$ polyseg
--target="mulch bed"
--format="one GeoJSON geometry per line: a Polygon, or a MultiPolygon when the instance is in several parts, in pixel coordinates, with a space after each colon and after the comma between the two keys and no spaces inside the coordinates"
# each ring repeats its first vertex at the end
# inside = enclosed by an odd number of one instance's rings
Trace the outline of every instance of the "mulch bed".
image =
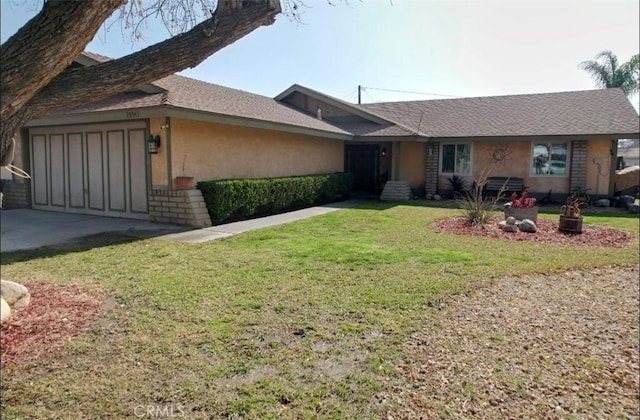
{"type": "Polygon", "coordinates": [[[459,235],[466,235],[501,239],[515,241],[526,241],[532,243],[549,243],[576,246],[617,247],[623,247],[631,243],[634,235],[623,231],[598,225],[583,225],[583,232],[579,234],[566,233],[558,230],[558,223],[542,219],[538,220],[536,233],[512,232],[504,232],[498,226],[497,221],[484,225],[472,226],[462,217],[437,220],[433,225],[434,229],[439,232],[449,233],[459,235]]]}
{"type": "Polygon", "coordinates": [[[74,337],[82,333],[90,322],[102,312],[105,300],[104,295],[96,291],[90,291],[76,285],[61,285],[32,283],[26,284],[31,296],[31,300],[28,306],[13,313],[12,318],[1,324],[0,350],[1,348],[0,367],[34,361],[43,356],[53,354],[74,337]]]}

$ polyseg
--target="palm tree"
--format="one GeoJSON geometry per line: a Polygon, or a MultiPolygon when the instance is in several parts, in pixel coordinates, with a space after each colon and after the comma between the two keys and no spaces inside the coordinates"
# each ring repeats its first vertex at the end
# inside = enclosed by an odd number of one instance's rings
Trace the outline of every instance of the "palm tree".
{"type": "Polygon", "coordinates": [[[579,67],[584,70],[590,73],[596,85],[600,88],[621,88],[627,96],[632,96],[639,92],[640,82],[640,55],[636,54],[627,62],[620,65],[617,56],[607,49],[599,53],[595,56],[595,60],[591,60],[580,63],[579,67]]]}

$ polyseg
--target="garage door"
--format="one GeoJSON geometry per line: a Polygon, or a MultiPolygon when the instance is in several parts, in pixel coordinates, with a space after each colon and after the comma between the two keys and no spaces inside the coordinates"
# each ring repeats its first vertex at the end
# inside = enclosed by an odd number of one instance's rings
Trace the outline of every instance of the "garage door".
{"type": "Polygon", "coordinates": [[[36,209],[140,219],[148,219],[146,131],[146,124],[142,122],[128,122],[126,123],[38,128],[30,129],[31,170],[32,182],[32,207],[36,209]]]}

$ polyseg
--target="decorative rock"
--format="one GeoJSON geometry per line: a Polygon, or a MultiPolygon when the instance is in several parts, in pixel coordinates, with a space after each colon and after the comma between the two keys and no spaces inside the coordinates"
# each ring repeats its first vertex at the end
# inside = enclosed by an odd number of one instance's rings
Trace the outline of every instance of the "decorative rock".
{"type": "Polygon", "coordinates": [[[427,193],[425,197],[427,199],[425,200],[429,200],[433,199],[433,194],[429,193],[427,193]]]}
{"type": "Polygon", "coordinates": [[[27,288],[20,284],[11,281],[5,280],[0,280],[0,294],[3,300],[11,307],[15,309],[18,308],[23,308],[29,305],[30,299],[30,294],[27,288]]]}
{"type": "Polygon", "coordinates": [[[11,311],[10,307],[7,302],[3,299],[0,298],[0,322],[4,322],[10,318],[11,316],[11,311]]]}
{"type": "Polygon", "coordinates": [[[507,224],[501,229],[505,232],[516,232],[518,231],[518,227],[515,225],[511,225],[507,224]]]}
{"type": "Polygon", "coordinates": [[[606,199],[599,199],[601,200],[597,200],[596,205],[598,207],[610,207],[611,205],[610,200],[606,199]]]}
{"type": "Polygon", "coordinates": [[[506,202],[508,203],[505,203],[503,207],[506,208],[510,208],[512,207],[512,203],[510,202],[506,202]]]}
{"type": "Polygon", "coordinates": [[[437,201],[441,200],[441,196],[437,194],[435,194],[434,196],[433,194],[433,199],[437,201]]]}
{"type": "Polygon", "coordinates": [[[535,223],[532,220],[528,219],[524,219],[518,224],[518,228],[523,232],[530,233],[534,233],[537,231],[537,227],[535,223]]]}
{"type": "Polygon", "coordinates": [[[511,216],[510,216],[506,218],[506,224],[509,225],[516,225],[516,221],[515,217],[511,216]]]}

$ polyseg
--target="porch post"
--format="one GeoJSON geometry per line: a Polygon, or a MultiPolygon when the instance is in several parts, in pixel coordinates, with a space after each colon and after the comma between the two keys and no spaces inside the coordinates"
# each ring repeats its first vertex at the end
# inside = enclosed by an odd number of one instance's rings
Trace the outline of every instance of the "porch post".
{"type": "Polygon", "coordinates": [[[572,143],[571,162],[570,173],[570,193],[578,189],[582,190],[586,187],[587,141],[585,140],[574,140],[572,143]]]}
{"type": "Polygon", "coordinates": [[[440,142],[428,142],[426,149],[426,164],[425,187],[425,194],[436,194],[438,187],[438,179],[439,157],[439,150],[440,142]]]}
{"type": "Polygon", "coordinates": [[[401,151],[401,142],[393,142],[393,171],[392,180],[397,181],[399,180],[400,176],[400,165],[401,155],[400,157],[401,151]]]}

